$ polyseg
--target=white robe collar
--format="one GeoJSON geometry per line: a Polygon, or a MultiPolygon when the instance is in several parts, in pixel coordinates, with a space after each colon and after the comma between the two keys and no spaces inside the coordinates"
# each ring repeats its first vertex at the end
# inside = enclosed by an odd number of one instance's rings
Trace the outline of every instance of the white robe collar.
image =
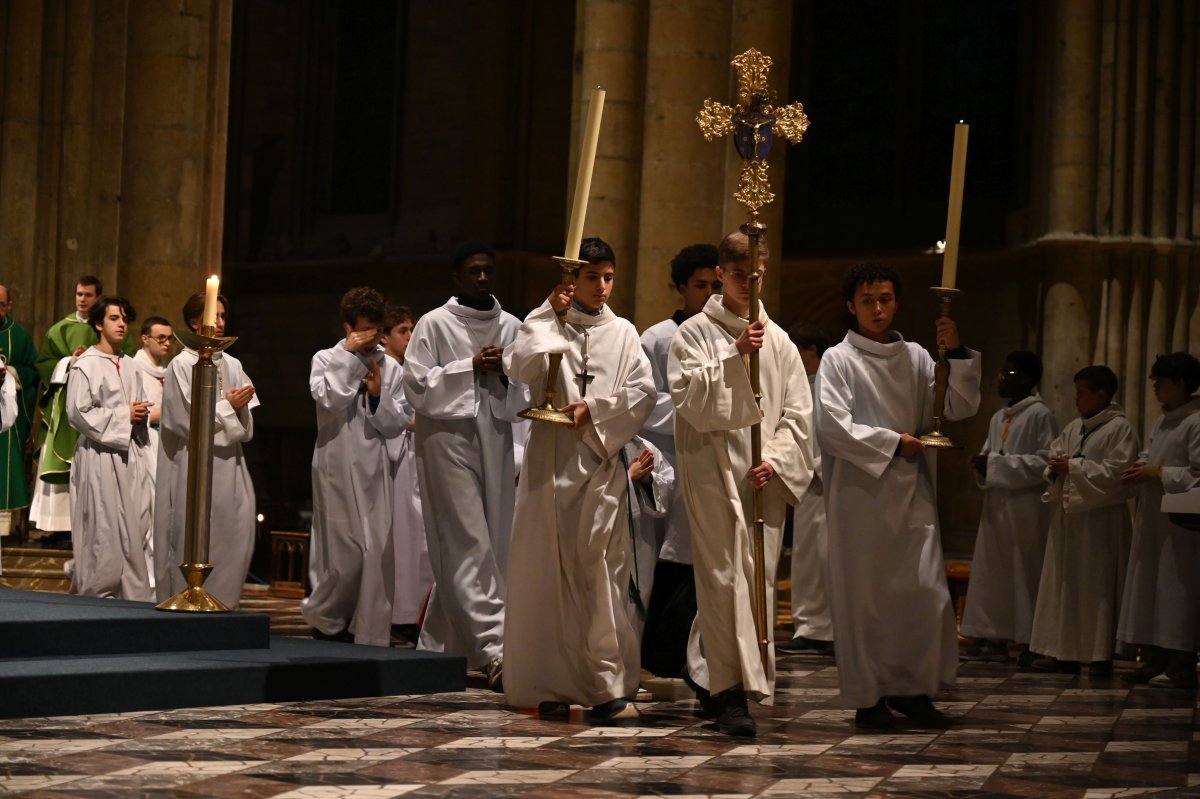
{"type": "Polygon", "coordinates": [[[564,318],[566,323],[589,327],[603,325],[613,320],[616,316],[607,305],[603,306],[598,314],[591,314],[577,309],[573,307],[568,308],[567,312],[564,318]]]}
{"type": "MultiPolygon", "coordinates": [[[[715,294],[709,297],[702,312],[720,326],[726,329],[735,338],[741,334],[749,324],[748,319],[740,317],[728,309],[723,302],[723,295],[715,294]]],[[[760,300],[758,310],[758,320],[764,324],[770,321],[760,300]]]]}
{"type": "Polygon", "coordinates": [[[152,377],[161,381],[165,379],[166,373],[166,367],[156,365],[144,348],[138,350],[134,357],[139,363],[142,369],[152,377]]]}
{"type": "Polygon", "coordinates": [[[1173,421],[1184,417],[1200,409],[1200,396],[1193,396],[1187,401],[1173,410],[1164,412],[1163,416],[1165,421],[1173,421]]]}
{"type": "Polygon", "coordinates": [[[892,330],[888,332],[891,342],[881,343],[866,337],[854,331],[848,331],[844,340],[859,349],[870,354],[885,357],[893,357],[907,352],[907,343],[899,332],[892,330]]]}
{"type": "Polygon", "coordinates": [[[1003,408],[1004,416],[1010,419],[1015,417],[1021,413],[1036,405],[1045,403],[1036,392],[1013,405],[1003,408]]]}
{"type": "Polygon", "coordinates": [[[1116,418],[1126,416],[1123,409],[1118,403],[1113,402],[1106,408],[1092,417],[1085,419],[1081,419],[1082,429],[1087,432],[1091,432],[1102,425],[1116,418]]]}
{"type": "Polygon", "coordinates": [[[499,300],[493,296],[493,306],[487,310],[480,310],[472,308],[462,304],[456,296],[452,296],[443,307],[456,316],[473,319],[484,320],[494,319],[500,315],[502,309],[499,300]]]}

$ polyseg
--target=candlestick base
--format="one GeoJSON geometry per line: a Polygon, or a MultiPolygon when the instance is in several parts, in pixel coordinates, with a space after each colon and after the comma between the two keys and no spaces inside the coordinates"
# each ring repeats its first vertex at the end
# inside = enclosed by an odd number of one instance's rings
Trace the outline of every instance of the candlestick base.
{"type": "Polygon", "coordinates": [[[963,446],[950,438],[939,431],[935,430],[920,437],[920,440],[924,446],[928,448],[945,449],[959,449],[963,446]]]}
{"type": "Polygon", "coordinates": [[[531,407],[519,413],[519,417],[536,421],[565,425],[569,426],[574,424],[574,420],[573,416],[558,410],[548,403],[541,406],[531,407]]]}
{"type": "Polygon", "coordinates": [[[203,584],[213,567],[210,563],[186,563],[179,566],[189,586],[156,606],[158,610],[184,612],[230,612],[229,608],[203,588],[203,584]]]}

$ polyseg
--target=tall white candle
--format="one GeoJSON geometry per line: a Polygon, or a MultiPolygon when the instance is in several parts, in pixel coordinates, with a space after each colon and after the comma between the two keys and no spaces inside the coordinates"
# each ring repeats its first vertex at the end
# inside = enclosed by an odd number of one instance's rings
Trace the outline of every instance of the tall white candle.
{"type": "Polygon", "coordinates": [[[956,283],[958,253],[968,139],[969,126],[961,121],[955,127],[945,244],[941,287],[954,288],[956,283]]]}
{"type": "Polygon", "coordinates": [[[205,295],[205,301],[201,325],[204,327],[215,327],[217,318],[217,305],[219,286],[219,279],[215,274],[206,280],[205,295]]]}
{"type": "Polygon", "coordinates": [[[591,182],[601,123],[602,114],[606,91],[598,86],[592,90],[586,122],[584,128],[571,214],[564,256],[569,259],[578,260],[591,182]]]}

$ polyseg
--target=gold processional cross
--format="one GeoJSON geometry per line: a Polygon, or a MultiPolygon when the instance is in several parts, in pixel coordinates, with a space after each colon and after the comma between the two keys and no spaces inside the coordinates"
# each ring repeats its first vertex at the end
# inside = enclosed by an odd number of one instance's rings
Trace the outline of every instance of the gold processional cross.
{"type": "Polygon", "coordinates": [[[791,144],[799,143],[810,124],[802,104],[798,102],[782,107],[776,107],[774,93],[768,86],[768,72],[774,61],[752,47],[731,61],[738,75],[738,104],[734,107],[709,99],[705,100],[696,120],[706,140],[711,141],[733,133],[735,149],[743,161],[739,185],[733,197],[747,207],[752,221],[757,218],[759,208],[775,199],[767,175],[767,156],[770,150],[773,130],[778,130],[791,144]]]}
{"type": "MultiPolygon", "coordinates": [[[[801,102],[775,108],[774,95],[766,81],[773,60],[752,47],[731,61],[738,75],[738,103],[734,108],[707,98],[696,120],[707,141],[733,133],[735,149],[743,162],[735,199],[747,207],[750,219],[739,228],[749,239],[749,267],[753,272],[749,278],[749,321],[756,320],[759,307],[760,257],[759,241],[766,231],[766,225],[757,219],[759,208],[775,199],[767,175],[767,159],[771,146],[773,129],[777,130],[791,143],[799,143],[810,124],[801,102]]],[[[766,603],[766,581],[772,577],[765,573],[765,535],[762,488],[756,486],[753,490],[752,550],[755,572],[753,596],[755,625],[761,662],[766,674],[768,661],[769,632],[766,603]]],[[[761,390],[758,349],[746,357],[746,369],[756,403],[761,411],[761,390]]],[[[756,466],[762,462],[761,421],[750,427],[751,462],[756,466]]]]}

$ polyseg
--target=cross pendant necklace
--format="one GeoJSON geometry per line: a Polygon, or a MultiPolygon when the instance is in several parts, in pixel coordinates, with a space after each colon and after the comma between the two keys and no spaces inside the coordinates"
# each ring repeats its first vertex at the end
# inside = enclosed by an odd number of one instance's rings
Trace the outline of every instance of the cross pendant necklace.
{"type": "Polygon", "coordinates": [[[583,342],[581,355],[582,361],[581,371],[575,375],[575,379],[580,383],[580,393],[581,397],[586,397],[587,388],[588,384],[594,380],[594,375],[589,374],[587,370],[587,366],[589,358],[588,352],[589,332],[587,327],[583,327],[583,342]]]}

